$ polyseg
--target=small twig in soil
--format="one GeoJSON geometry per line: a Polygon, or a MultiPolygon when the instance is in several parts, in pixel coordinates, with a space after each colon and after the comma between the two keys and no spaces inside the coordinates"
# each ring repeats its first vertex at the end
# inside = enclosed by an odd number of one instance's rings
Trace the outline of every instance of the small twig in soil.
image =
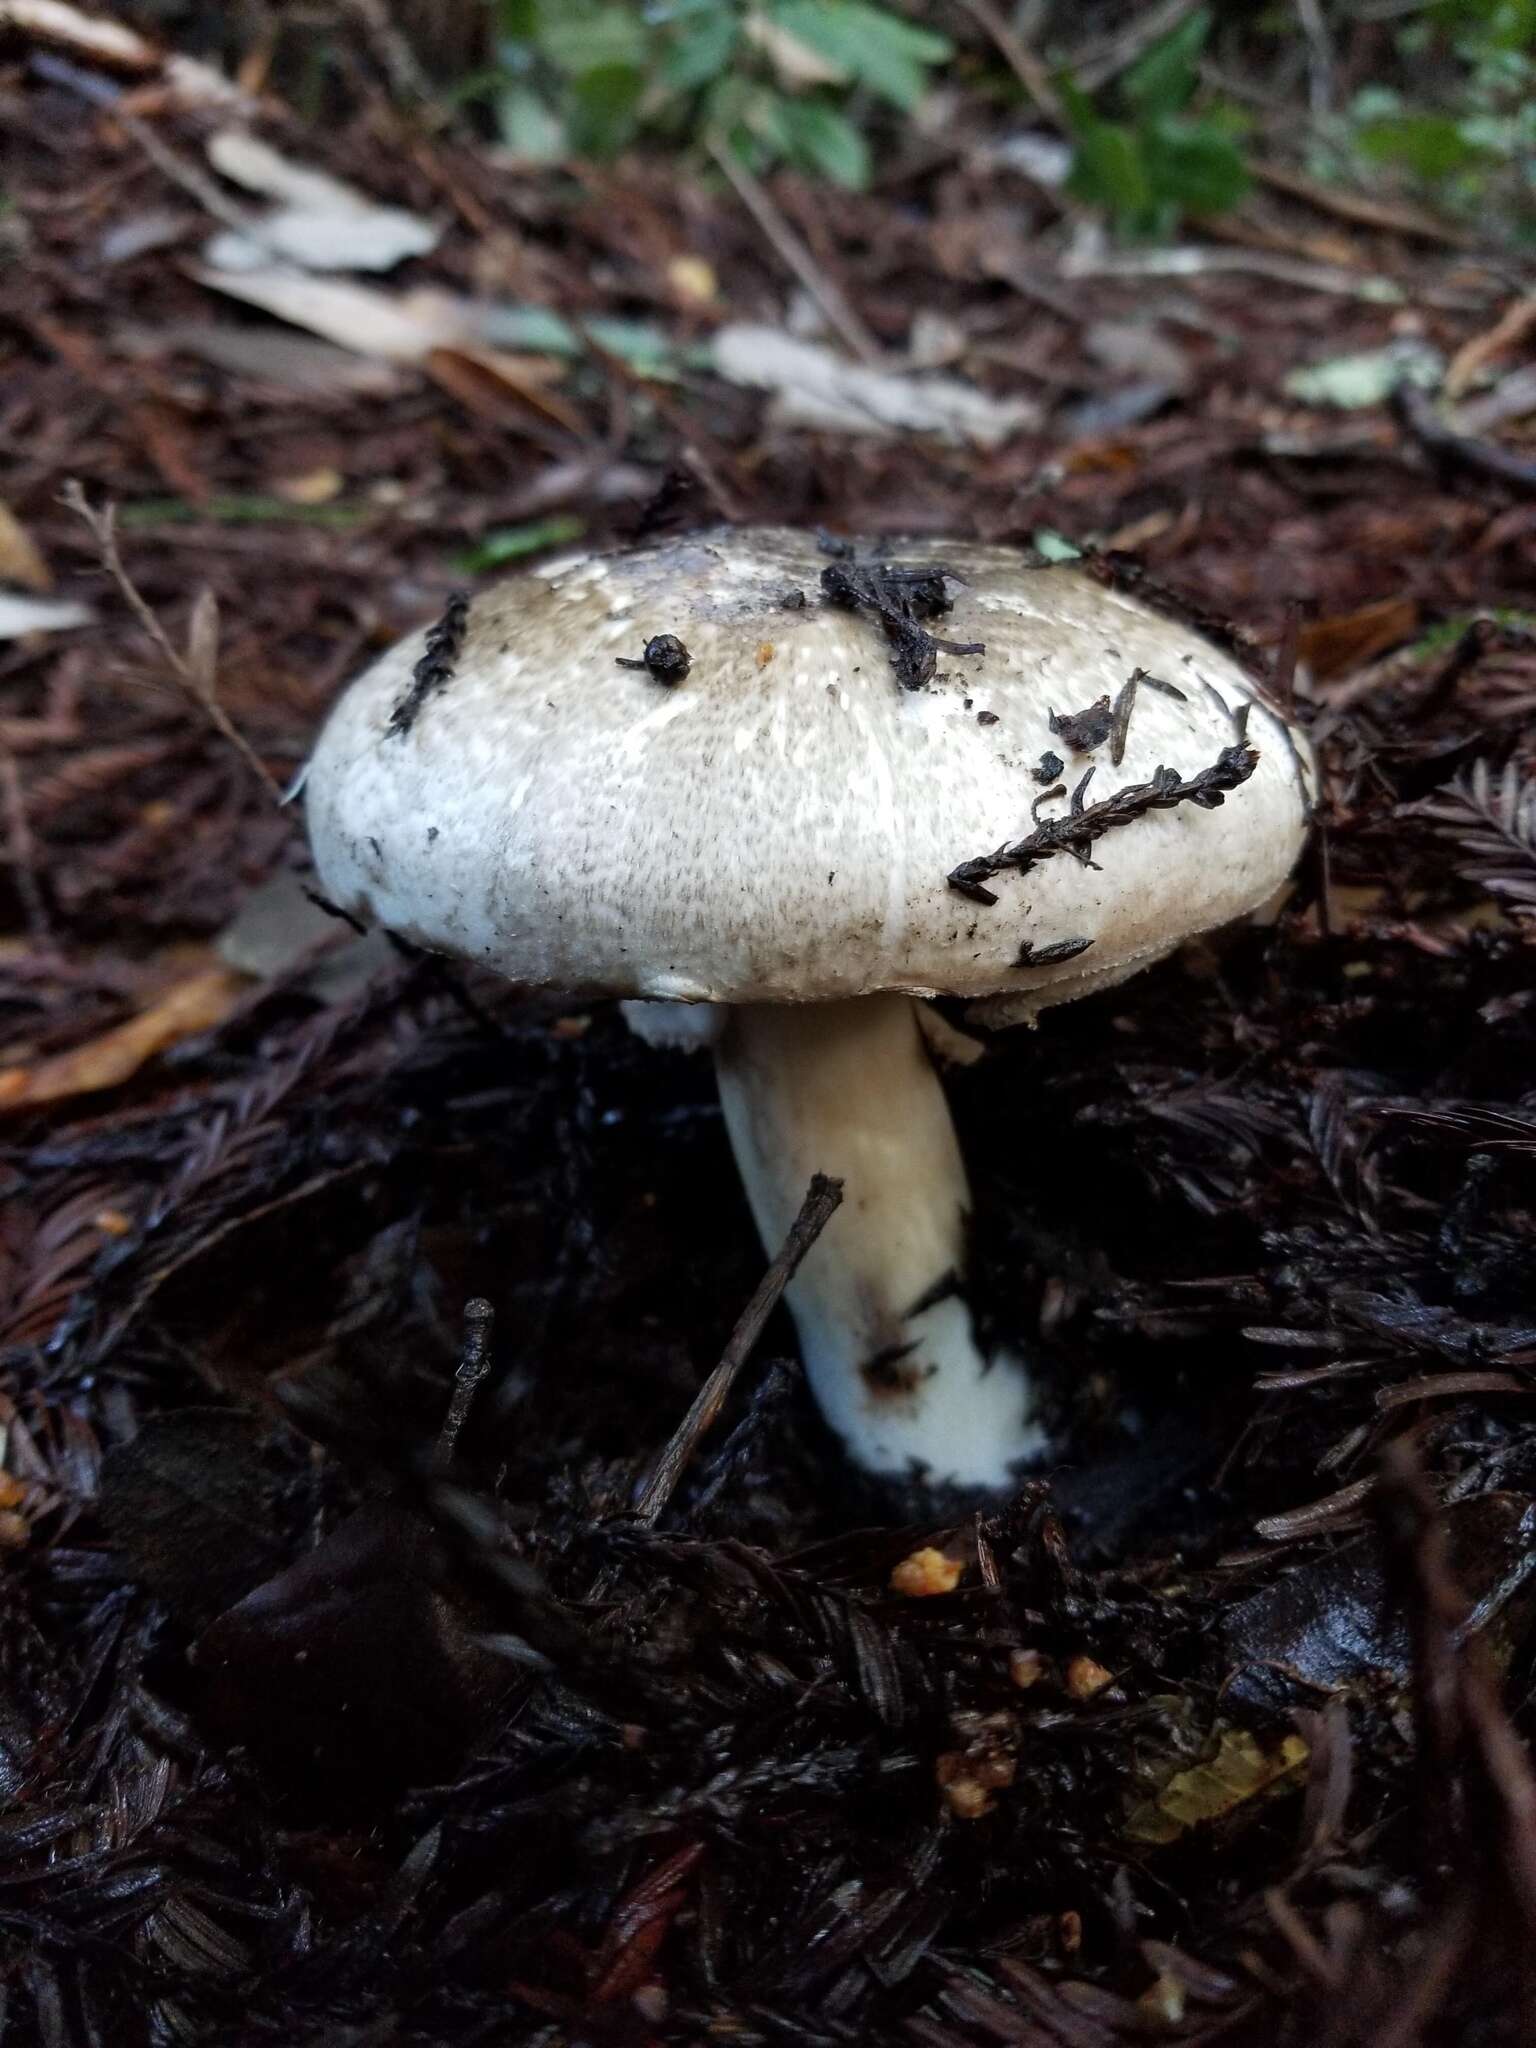
{"type": "Polygon", "coordinates": [[[77,480],[69,479],[62,488],[61,501],[85,521],[97,544],[103,566],[112,578],[147,636],[159,651],[188,696],[261,781],[280,808],[283,802],[283,788],[217,701],[212,659],[204,649],[192,648],[186,657],[175,647],[158,618],[129,577],[120,557],[115,530],[115,507],[109,504],[102,508],[91,506],[77,480]]]}
{"type": "Polygon", "coordinates": [[[867,365],[879,365],[883,354],[874,336],[831,280],[824,275],[808,249],[772,199],[767,190],[723,140],[711,139],[707,145],[708,151],[781,259],[820,307],[847,346],[867,365]]]}
{"type": "Polygon", "coordinates": [[[270,250],[275,257],[282,253],[268,240],[261,216],[230,201],[212,178],[195,165],[188,163],[164,142],[152,126],[122,104],[123,90],[117,83],[43,51],[32,58],[33,68],[46,78],[94,106],[111,108],[113,122],[131,137],[158,171],[194,199],[208,214],[239,235],[270,250]]]}
{"type": "Polygon", "coordinates": [[[843,1181],[818,1174],[812,1177],[803,1205],[781,1249],[739,1319],[716,1368],[710,1373],[646,1480],[636,1505],[636,1518],[643,1526],[655,1526],[701,1440],[719,1416],[738,1374],[784,1290],[843,1199],[843,1181]]]}
{"type": "Polygon", "coordinates": [[[936,567],[898,568],[879,563],[859,565],[840,559],[829,564],[820,575],[821,590],[827,601],[846,609],[871,611],[878,617],[891,648],[890,662],[903,689],[920,689],[934,674],[938,654],[985,654],[985,643],[959,643],[935,637],[919,621],[940,615],[951,607],[942,570],[936,567]]]}
{"type": "Polygon", "coordinates": [[[347,11],[356,17],[397,99],[430,104],[433,97],[432,84],[410,43],[392,18],[391,11],[382,0],[346,0],[347,11]]]}
{"type": "Polygon", "coordinates": [[[1047,67],[1034,53],[991,0],[959,0],[960,5],[991,39],[1040,114],[1058,128],[1065,126],[1065,113],[1047,67]]]}
{"type": "Polygon", "coordinates": [[[1224,748],[1211,765],[1186,780],[1172,768],[1158,767],[1149,783],[1129,785],[1095,805],[1079,807],[1089,778],[1085,776],[1073,794],[1073,810],[1065,817],[1044,820],[1025,839],[960,863],[947,877],[950,886],[973,901],[997,901],[982,884],[1007,868],[1025,874],[1043,859],[1065,851],[1087,866],[1094,867],[1087,850],[1106,833],[1155,810],[1168,809],[1189,801],[1204,809],[1220,807],[1226,795],[1246,781],[1258,766],[1258,751],[1247,744],[1224,748]]]}
{"type": "Polygon", "coordinates": [[[1443,421],[1427,393],[1405,381],[1399,383],[1392,396],[1392,407],[1403,427],[1428,453],[1442,463],[1495,479],[1519,490],[1536,491],[1536,460],[1519,457],[1500,447],[1458,434],[1443,421]]]}
{"type": "Polygon", "coordinates": [[[6,858],[11,869],[33,943],[43,952],[52,949],[53,937],[44,896],[38,877],[35,845],[26,810],[25,797],[15,758],[9,747],[0,740],[0,797],[6,826],[6,858]]]}
{"type": "Polygon", "coordinates": [[[449,1407],[437,1439],[432,1461],[435,1469],[444,1470],[450,1465],[473,1399],[490,1366],[489,1344],[494,1320],[494,1311],[488,1300],[477,1297],[466,1303],[464,1311],[465,1336],[449,1407]]]}
{"type": "Polygon", "coordinates": [[[1271,683],[1271,691],[1287,722],[1295,719],[1295,677],[1300,645],[1300,610],[1294,602],[1287,606],[1281,638],[1277,649],[1271,683]]]}

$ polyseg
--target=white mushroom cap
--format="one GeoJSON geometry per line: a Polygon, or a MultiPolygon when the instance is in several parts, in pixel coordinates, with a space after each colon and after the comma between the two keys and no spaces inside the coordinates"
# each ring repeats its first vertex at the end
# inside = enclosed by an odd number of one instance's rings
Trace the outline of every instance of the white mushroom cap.
{"type": "MultiPolygon", "coordinates": [[[[438,949],[482,962],[518,983],[587,994],[731,1003],[829,1000],[878,991],[1019,999],[998,1008],[1018,1015],[1120,979],[1195,934],[1252,911],[1285,879],[1304,837],[1314,778],[1309,756],[1230,654],[1073,564],[1037,566],[1014,549],[955,540],[860,544],[859,560],[944,567],[952,610],[926,623],[947,640],[984,643],[984,653],[942,653],[926,686],[903,688],[878,618],[825,601],[819,583],[828,558],[809,535],[778,529],[721,529],[619,553],[569,558],[482,591],[404,730],[391,730],[425,648],[419,631],[387,653],[345,693],[319,739],[306,786],[309,825],[321,883],[341,907],[438,949]],[[1041,755],[1061,755],[1068,791],[1093,767],[1089,806],[1165,767],[1191,778],[1238,741],[1242,717],[1259,763],[1221,807],[1157,809],[1097,839],[1089,866],[1068,853],[989,879],[994,905],[964,899],[946,880],[957,864],[1029,834],[1041,755]],[[1183,694],[1139,688],[1118,766],[1107,741],[1075,754],[1049,721],[1119,692],[1138,668],[1183,694]],[[618,664],[660,633],[678,636],[692,660],[681,683],[618,664]],[[1093,945],[1070,961],[1020,967],[1021,944],[1040,952],[1085,938],[1093,945]]],[[[1039,821],[1067,813],[1063,796],[1040,803],[1039,821]]]]}

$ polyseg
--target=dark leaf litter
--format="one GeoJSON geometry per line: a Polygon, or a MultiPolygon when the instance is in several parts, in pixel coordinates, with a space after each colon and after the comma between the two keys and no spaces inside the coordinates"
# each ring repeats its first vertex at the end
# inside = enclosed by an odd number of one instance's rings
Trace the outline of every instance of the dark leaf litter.
{"type": "MultiPolygon", "coordinates": [[[[1531,754],[1536,658],[1519,628],[1492,627],[1298,690],[1326,766],[1316,854],[1285,914],[1017,1034],[947,1081],[976,1188],[975,1310],[990,1338],[1039,1355],[1061,1459],[993,1512],[864,1491],[818,1437],[781,1313],[691,1411],[763,1269],[700,1067],[639,1049],[603,1011],[573,1017],[421,958],[390,957],[338,997],[300,961],[125,1086],[0,1126],[0,1342],[5,1346],[0,1911],[5,2040],[53,2044],[887,2043],[1092,2048],[1145,2039],[1474,2048],[1526,2039],[1536,1941],[1536,1824],[1529,1761],[1536,1477],[1531,754]],[[891,1569],[925,1545],[964,1567],[953,1593],[899,1598],[891,1569]]],[[[1267,446],[1285,371],[1315,348],[1381,345],[1391,310],[1214,276],[1185,283],[1219,395],[1171,405],[1095,452],[1052,425],[988,455],[765,428],[760,402],[687,372],[647,426],[624,391],[572,380],[593,441],[558,453],[516,406],[493,420],[411,375],[391,395],[299,395],[164,342],[135,354],[105,330],[99,235],[167,190],[122,133],[42,76],[3,74],[29,258],[1,275],[11,505],[67,585],[102,599],[97,634],[5,645],[0,729],[26,797],[15,923],[0,982],[12,1064],[78,1046],[139,1007],[146,961],[214,935],[260,879],[296,859],[292,830],[155,671],[56,503],[65,476],[124,503],[124,558],[169,619],[206,580],[221,598],[221,700],[276,771],[291,771],[344,675],[448,597],[443,561],[487,531],[571,509],[601,539],[679,462],[735,512],[860,530],[1006,532],[1051,462],[1058,525],[1150,548],[1153,568],[1276,644],[1289,597],[1323,618],[1406,593],[1427,624],[1520,604],[1536,562],[1522,469],[1449,444],[1421,410],[1318,462],[1267,446]],[[357,523],[238,525],[214,513],[328,464],[357,523]]],[[[435,280],[601,311],[591,278],[651,313],[665,256],[703,249],[736,304],[775,304],[783,284],[730,204],[647,171],[514,176],[372,111],[293,145],[380,196],[450,220],[435,280]]],[[[790,180],[780,197],[894,347],[914,293],[1068,390],[1084,352],[1059,306],[1003,297],[988,186],[951,159],[821,216],[790,180]]],[[[832,555],[829,596],[878,622],[901,684],[931,675],[944,584],[832,555]]],[[[209,304],[163,244],[118,262],[110,290],[167,322],[208,323],[209,304]]],[[[1118,811],[1076,778],[1077,808],[979,865],[1087,856],[1118,811]]],[[[1498,290],[1422,318],[1447,355],[1498,316],[1498,290]]],[[[1135,313],[1143,286],[1064,282],[1082,320],[1135,313]]],[[[1203,790],[1240,803],[1240,743],[1203,790]]],[[[1410,294],[1439,275],[1381,237],[1410,294]]],[[[170,112],[156,127],[193,161],[196,123],[170,112]]],[[[440,640],[416,712],[452,677],[440,640]]]]}

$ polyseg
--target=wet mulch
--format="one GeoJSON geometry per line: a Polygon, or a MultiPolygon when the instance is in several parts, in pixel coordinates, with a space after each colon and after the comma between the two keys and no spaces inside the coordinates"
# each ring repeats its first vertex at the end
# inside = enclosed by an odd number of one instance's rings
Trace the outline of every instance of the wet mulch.
{"type": "MultiPolygon", "coordinates": [[[[794,433],[696,367],[656,384],[603,354],[569,373],[563,422],[504,388],[408,372],[369,392],[308,388],[288,358],[232,368],[230,332],[270,349],[274,324],[214,303],[190,272],[207,222],[107,109],[7,58],[0,107],[16,151],[0,298],[4,497],[97,628],[0,649],[7,869],[0,1022],[11,1069],[69,1060],[191,982],[209,1017],[111,1086],[73,1086],[0,1122],[0,1335],[5,1361],[0,1658],[0,2014],[16,2043],[890,2043],[1096,2047],[1142,2039],[1425,2045],[1526,2040],[1536,1951],[1536,1788],[1528,1762],[1536,1512],[1534,646],[1517,617],[1536,570],[1536,500],[1416,430],[1411,411],[1309,412],[1283,389],[1296,364],[1409,336],[1451,352],[1493,325],[1511,290],[1495,266],[1357,229],[1348,247],[1398,287],[1395,304],[1245,276],[1046,278],[1060,222],[1023,178],[939,151],[833,208],[786,180],[777,198],[881,342],[899,348],[918,306],[951,323],[966,375],[1041,404],[1043,425],[991,452],[794,433]],[[219,601],[219,701],[283,781],[343,678],[394,634],[439,615],[485,533],[554,517],[598,540],[632,530],[669,476],[680,516],[783,517],[845,530],[1059,535],[1125,550],[1274,650],[1299,606],[1302,702],[1328,770],[1315,850],[1279,922],[1213,943],[998,1045],[948,1084],[975,1180],[985,1317],[1041,1359],[1059,1404],[1060,1464],[989,1514],[908,1509],[860,1490],[820,1438],[777,1318],[668,1500],[636,1501],[763,1269],[702,1062],[639,1048],[607,1009],[574,1012],[327,932],[243,978],[210,947],[260,885],[303,868],[297,828],[175,687],[58,496],[67,477],[117,504],[125,564],[180,648],[201,588],[219,601]],[[1187,369],[1149,405],[1104,335],[1152,321],[1187,369]],[[922,1546],[948,1559],[928,1599],[893,1592],[891,1571],[922,1546]],[[454,1443],[436,1447],[464,1353],[480,1378],[454,1443]]],[[[370,114],[324,136],[269,112],[274,140],[448,224],[442,248],[395,279],[658,319],[684,343],[730,314],[779,318],[788,287],[744,213],[659,167],[519,174],[370,114]],[[713,307],[679,291],[677,256],[713,267],[713,307]]],[[[141,117],[189,160],[210,117],[152,105],[141,117]]],[[[1320,224],[1299,207],[1268,230],[1302,260],[1320,224]]]]}

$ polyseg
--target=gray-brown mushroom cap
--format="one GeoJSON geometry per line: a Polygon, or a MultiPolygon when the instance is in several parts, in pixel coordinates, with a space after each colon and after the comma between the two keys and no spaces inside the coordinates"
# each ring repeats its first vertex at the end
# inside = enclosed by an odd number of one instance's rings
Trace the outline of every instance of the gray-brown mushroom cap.
{"type": "Polygon", "coordinates": [[[420,683],[424,635],[410,635],[349,687],[319,738],[306,781],[309,827],[322,887],[344,908],[434,948],[483,962],[519,984],[590,994],[740,1003],[828,1000],[878,991],[1018,998],[1024,1012],[1119,979],[1191,936],[1254,910],[1286,878],[1303,839],[1311,798],[1311,760],[1231,656],[1072,564],[1036,566],[1014,550],[959,541],[860,544],[859,558],[944,568],[952,606],[929,630],[985,652],[941,655],[925,687],[903,688],[877,617],[825,601],[819,581],[828,560],[811,537],[785,529],[721,529],[619,553],[566,559],[479,593],[420,683]],[[1033,772],[1047,751],[1060,755],[1068,792],[1093,768],[1084,803],[1095,804],[1165,768],[1192,779],[1243,736],[1258,764],[1219,808],[1156,809],[1096,840],[1089,864],[1067,853],[989,879],[991,906],[957,895],[950,871],[1068,812],[1068,795],[1045,799],[1033,772]],[[1163,683],[1137,690],[1117,766],[1108,739],[1075,753],[1050,720],[1119,693],[1137,669],[1163,683]],[[681,682],[620,664],[662,633],[683,641],[691,661],[681,682]],[[1037,954],[1089,939],[1074,959],[1020,967],[1025,942],[1037,954]]]}

